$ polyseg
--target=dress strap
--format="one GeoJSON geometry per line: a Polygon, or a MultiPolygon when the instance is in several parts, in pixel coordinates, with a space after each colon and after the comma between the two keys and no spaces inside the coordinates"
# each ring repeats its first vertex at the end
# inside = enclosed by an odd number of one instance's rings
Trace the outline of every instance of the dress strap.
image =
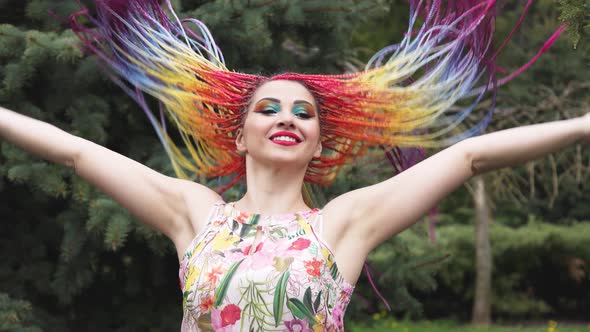
{"type": "Polygon", "coordinates": [[[316,228],[318,230],[319,236],[323,238],[324,223],[323,212],[322,210],[321,210],[317,212],[315,218],[316,228]]]}
{"type": "Polygon", "coordinates": [[[217,200],[210,209],[209,213],[206,219],[205,228],[210,224],[213,218],[223,211],[227,203],[222,200],[217,200]]]}

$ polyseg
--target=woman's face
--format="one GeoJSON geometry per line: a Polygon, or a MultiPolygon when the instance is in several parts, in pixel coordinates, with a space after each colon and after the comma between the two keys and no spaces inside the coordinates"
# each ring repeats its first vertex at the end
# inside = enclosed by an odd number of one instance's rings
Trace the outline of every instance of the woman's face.
{"type": "Polygon", "coordinates": [[[242,129],[235,138],[238,151],[247,155],[260,162],[278,165],[286,163],[293,165],[306,167],[313,157],[319,157],[321,153],[320,131],[319,116],[314,97],[303,85],[294,81],[278,80],[265,83],[254,92],[249,104],[246,117],[242,129]]]}

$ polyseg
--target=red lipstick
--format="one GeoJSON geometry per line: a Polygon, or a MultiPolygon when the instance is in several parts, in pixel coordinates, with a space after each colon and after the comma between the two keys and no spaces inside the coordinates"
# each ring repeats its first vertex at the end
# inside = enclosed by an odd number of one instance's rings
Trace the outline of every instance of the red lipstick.
{"type": "Polygon", "coordinates": [[[270,136],[270,139],[273,143],[285,146],[291,146],[299,144],[302,140],[299,136],[292,132],[285,131],[281,131],[275,133],[270,136]]]}

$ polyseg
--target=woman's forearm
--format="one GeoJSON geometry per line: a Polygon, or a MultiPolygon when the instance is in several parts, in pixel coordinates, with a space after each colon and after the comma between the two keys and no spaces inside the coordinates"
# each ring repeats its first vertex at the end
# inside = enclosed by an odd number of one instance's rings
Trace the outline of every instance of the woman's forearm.
{"type": "Polygon", "coordinates": [[[78,144],[80,139],[50,124],[34,119],[28,117],[0,107],[0,139],[5,140],[31,153],[48,160],[66,166],[73,167],[78,144]]]}
{"type": "Polygon", "coordinates": [[[480,174],[492,170],[519,164],[543,157],[582,140],[588,141],[590,137],[590,114],[583,117],[565,120],[519,127],[496,132],[472,138],[466,141],[464,145],[471,160],[474,174],[480,174]]]}

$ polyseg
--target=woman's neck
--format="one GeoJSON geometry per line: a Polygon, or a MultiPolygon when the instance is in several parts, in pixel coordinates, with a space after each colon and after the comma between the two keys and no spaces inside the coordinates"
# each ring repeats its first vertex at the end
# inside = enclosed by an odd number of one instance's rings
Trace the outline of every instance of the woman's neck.
{"type": "Polygon", "coordinates": [[[301,171],[291,169],[266,167],[262,165],[247,165],[246,179],[247,183],[247,192],[240,200],[235,203],[238,210],[248,212],[272,215],[296,212],[309,209],[303,200],[302,191],[303,181],[305,174],[305,170],[301,171]]]}

